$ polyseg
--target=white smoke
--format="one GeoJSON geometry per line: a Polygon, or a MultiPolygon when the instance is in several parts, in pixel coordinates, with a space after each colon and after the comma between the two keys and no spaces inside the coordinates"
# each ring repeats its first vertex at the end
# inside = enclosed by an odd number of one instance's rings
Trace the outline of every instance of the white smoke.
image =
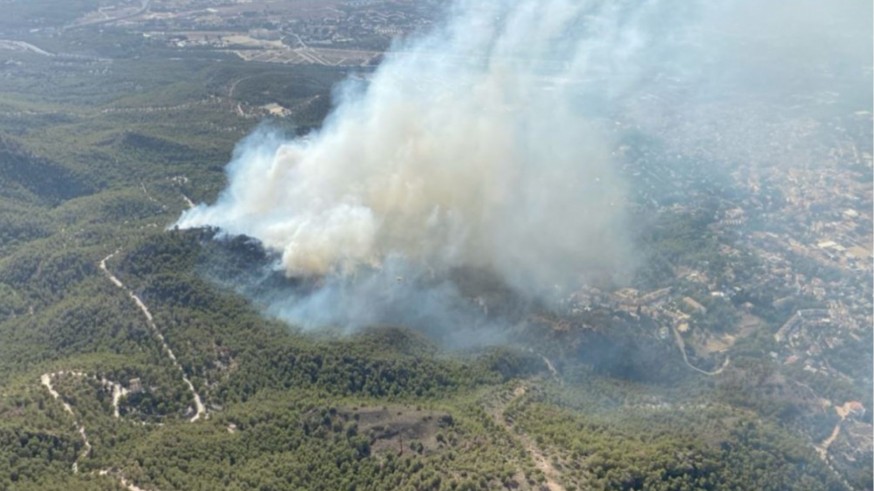
{"type": "MultiPolygon", "coordinates": [[[[617,118],[633,125],[640,107],[681,112],[680,108],[640,105],[641,95],[681,94],[697,101],[718,94],[726,84],[753,88],[753,69],[768,77],[767,60],[746,65],[741,59],[745,50],[771,47],[780,57],[796,53],[794,29],[777,42],[761,41],[782,24],[797,25],[795,13],[750,2],[695,2],[584,0],[500,0],[477,2],[467,0],[455,3],[444,26],[415,41],[396,46],[366,84],[348,82],[337,91],[338,104],[319,132],[289,141],[262,128],[239,144],[228,169],[229,186],[212,206],[201,205],[182,214],[178,227],[216,226],[231,234],[248,234],[279,254],[288,277],[327,277],[326,286],[345,281],[365,285],[368,292],[382,288],[369,283],[375,271],[385,276],[386,260],[410,266],[417,276],[443,277],[454,268],[471,267],[491,271],[518,290],[536,296],[557,287],[565,291],[592,276],[624,274],[634,265],[628,235],[627,190],[614,157],[617,118]],[[747,15],[758,15],[751,31],[743,26],[747,15]]],[[[311,303],[274,307],[292,320],[313,323],[347,322],[352,315],[320,317],[313,313],[346,309],[355,295],[334,296],[323,291],[311,303]]],[[[799,7],[799,16],[812,25],[827,7],[816,7],[809,16],[799,7]]],[[[643,123],[660,117],[646,113],[643,123]]],[[[810,11],[812,2],[800,2],[810,11]]]]}
{"type": "MultiPolygon", "coordinates": [[[[336,109],[320,133],[288,142],[260,131],[240,144],[228,171],[231,184],[215,205],[188,210],[179,221],[180,228],[215,225],[230,233],[255,236],[269,248],[281,252],[284,267],[290,276],[349,274],[363,266],[378,267],[387,255],[395,254],[438,270],[459,266],[475,266],[495,270],[517,287],[540,288],[576,281],[594,268],[616,270],[628,256],[623,223],[624,190],[610,155],[610,136],[598,124],[582,116],[574,99],[581,65],[605,63],[605,46],[580,46],[572,52],[558,52],[587,8],[584,3],[528,1],[513,5],[465,6],[448,28],[390,55],[363,91],[348,87],[336,109]]],[[[610,54],[632,48],[638,40],[622,38],[611,39],[610,54]]]]}

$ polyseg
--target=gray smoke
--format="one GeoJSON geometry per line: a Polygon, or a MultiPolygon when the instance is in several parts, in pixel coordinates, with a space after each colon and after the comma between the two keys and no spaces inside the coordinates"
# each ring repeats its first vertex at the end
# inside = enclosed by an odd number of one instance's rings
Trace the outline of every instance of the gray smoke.
{"type": "Polygon", "coordinates": [[[616,152],[620,129],[633,127],[669,142],[692,155],[755,152],[711,135],[743,131],[744,114],[725,122],[711,108],[752,106],[786,97],[786,87],[801,98],[828,89],[830,79],[870,81],[870,46],[860,49],[854,43],[869,30],[870,2],[827,2],[535,0],[462,1],[454,4],[441,28],[395,47],[367,83],[348,82],[336,90],[337,106],[319,131],[291,141],[262,128],[239,144],[227,169],[229,185],[214,204],[185,211],[177,225],[184,228],[216,225],[228,234],[253,236],[279,255],[281,267],[289,277],[320,277],[320,286],[304,294],[270,301],[270,311],[297,324],[354,326],[382,322],[417,322],[430,325],[471,323],[466,310],[482,310],[462,301],[448,277],[460,267],[489,271],[528,299],[566,293],[594,277],[626,277],[636,263],[629,235],[629,194],[616,152]],[[712,125],[713,134],[690,137],[703,125],[712,125]]]}

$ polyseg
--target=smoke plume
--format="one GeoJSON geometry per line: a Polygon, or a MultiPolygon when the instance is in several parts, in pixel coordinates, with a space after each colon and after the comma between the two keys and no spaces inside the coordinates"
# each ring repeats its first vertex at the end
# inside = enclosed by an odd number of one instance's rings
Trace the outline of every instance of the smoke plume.
{"type": "MultiPolygon", "coordinates": [[[[182,214],[178,227],[217,226],[228,234],[253,236],[277,254],[287,277],[323,279],[313,290],[270,302],[272,312],[303,325],[421,321],[426,324],[464,322],[456,317],[447,321],[445,311],[458,312],[456,287],[445,281],[459,267],[487,271],[529,299],[567,291],[592,278],[627,275],[635,261],[629,238],[629,193],[615,152],[621,128],[636,128],[683,145],[685,130],[669,122],[724,124],[713,114],[699,109],[712,102],[757,104],[760,99],[772,99],[785,83],[810,93],[823,81],[822,70],[860,70],[866,53],[838,57],[853,62],[837,67],[830,58],[845,42],[836,34],[854,27],[854,14],[868,12],[865,2],[761,2],[505,0],[482,2],[462,0],[449,9],[442,27],[394,47],[368,82],[350,81],[335,89],[336,107],[318,132],[291,140],[262,127],[239,144],[227,169],[229,185],[212,206],[201,205],[182,214]],[[827,38],[835,50],[821,44],[827,38]]],[[[694,144],[712,154],[739,149],[706,136],[694,144]]]]}

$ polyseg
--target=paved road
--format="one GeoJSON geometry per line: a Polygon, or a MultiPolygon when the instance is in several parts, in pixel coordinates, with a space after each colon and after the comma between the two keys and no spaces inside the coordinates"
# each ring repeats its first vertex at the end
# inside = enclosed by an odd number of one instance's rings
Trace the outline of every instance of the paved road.
{"type": "Polygon", "coordinates": [[[688,359],[688,356],[685,350],[685,343],[682,337],[675,327],[671,327],[676,344],[682,355],[684,363],[691,369],[708,376],[714,376],[723,372],[730,364],[730,357],[727,355],[722,365],[717,369],[713,371],[706,371],[691,364],[688,359]]]}

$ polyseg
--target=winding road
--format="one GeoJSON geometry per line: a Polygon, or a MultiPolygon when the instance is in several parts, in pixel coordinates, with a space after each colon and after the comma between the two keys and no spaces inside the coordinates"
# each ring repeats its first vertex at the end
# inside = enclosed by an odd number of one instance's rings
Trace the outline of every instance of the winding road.
{"type": "Polygon", "coordinates": [[[816,450],[821,459],[829,468],[842,484],[850,490],[855,490],[842,474],[835,469],[829,455],[829,449],[832,443],[836,440],[840,433],[843,424],[850,412],[846,404],[843,406],[836,406],[835,410],[840,418],[833,429],[832,433],[818,445],[814,445],[816,450]]]}
{"type": "MultiPolygon", "coordinates": [[[[90,455],[92,446],[85,428],[80,421],[72,407],[60,394],[53,385],[54,378],[65,375],[85,378],[89,376],[111,391],[112,399],[113,418],[120,418],[119,405],[121,398],[128,394],[128,390],[119,383],[111,381],[105,378],[87,374],[84,372],[71,370],[45,373],[40,376],[40,382],[47,390],[53,399],[61,403],[64,410],[73,417],[75,427],[83,442],[83,449],[72,465],[72,473],[79,474],[79,462],[90,455]]],[[[163,351],[180,372],[183,380],[191,393],[195,408],[195,413],[188,421],[194,423],[202,417],[209,417],[202,399],[154,322],[153,316],[144,302],[121,282],[106,266],[106,262],[118,253],[117,250],[100,261],[99,266],[110,281],[117,287],[125,291],[141,311],[150,329],[161,344],[163,351]]],[[[115,477],[123,487],[129,491],[145,491],[124,477],[118,469],[105,469],[97,472],[98,475],[105,476],[110,475],[115,477]]]]}
{"type": "Polygon", "coordinates": [[[48,373],[41,375],[40,380],[41,384],[46,387],[51,396],[56,400],[60,401],[65,411],[74,418],[74,424],[84,443],[84,448],[72,465],[72,470],[75,475],[79,472],[78,467],[79,460],[83,459],[89,455],[92,447],[86,433],[85,428],[78,420],[70,404],[66,402],[54,388],[52,384],[52,380],[55,376],[62,375],[66,373],[77,376],[85,376],[80,372],[68,372],[61,371],[53,373],[48,373]]]}
{"type": "Polygon", "coordinates": [[[155,323],[152,315],[148,308],[140,298],[132,291],[125,286],[106,266],[106,262],[120,251],[116,251],[100,261],[99,266],[113,284],[127,293],[143,314],[146,320],[148,326],[160,343],[164,352],[181,374],[183,380],[191,393],[195,407],[195,414],[190,418],[189,422],[194,422],[208,415],[201,397],[178,361],[175,355],[155,323]]]}
{"type": "Polygon", "coordinates": [[[681,353],[684,363],[691,369],[707,376],[714,376],[723,372],[730,364],[730,357],[727,355],[722,365],[717,369],[713,371],[706,371],[691,364],[688,359],[688,356],[685,349],[685,343],[682,337],[675,327],[672,326],[671,329],[673,333],[676,344],[681,353]]]}
{"type": "MultiPolygon", "coordinates": [[[[77,418],[70,404],[66,402],[53,386],[53,379],[58,376],[67,375],[82,377],[90,377],[86,373],[78,371],[59,371],[40,375],[40,382],[48,391],[53,398],[61,403],[65,411],[73,417],[75,426],[83,441],[83,449],[72,465],[72,473],[79,474],[79,461],[91,454],[92,447],[84,426],[77,418]]],[[[118,407],[121,398],[128,391],[118,383],[103,378],[99,379],[95,376],[91,376],[106,387],[110,387],[112,391],[112,402],[114,418],[120,418],[118,407]]],[[[146,491],[125,478],[117,469],[105,469],[97,472],[99,476],[113,475],[127,491],[146,491]]]]}

